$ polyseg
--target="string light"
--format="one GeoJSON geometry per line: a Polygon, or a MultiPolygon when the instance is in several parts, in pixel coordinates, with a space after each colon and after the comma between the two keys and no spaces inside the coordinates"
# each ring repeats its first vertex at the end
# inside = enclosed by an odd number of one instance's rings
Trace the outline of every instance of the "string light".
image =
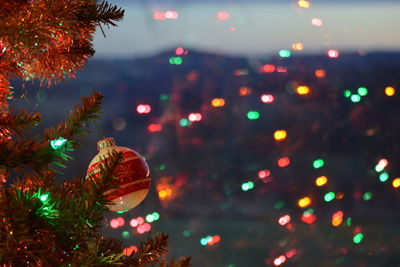
{"type": "Polygon", "coordinates": [[[305,85],[301,86],[298,86],[296,89],[297,94],[302,95],[306,95],[310,93],[310,88],[308,86],[304,86],[305,85]]]}
{"type": "Polygon", "coordinates": [[[360,242],[363,240],[364,236],[362,233],[358,233],[353,237],[353,242],[356,244],[362,243],[360,242]]]}
{"type": "Polygon", "coordinates": [[[324,197],[324,201],[326,202],[330,202],[335,199],[336,194],[333,192],[329,192],[325,194],[324,197]]]}
{"type": "Polygon", "coordinates": [[[325,176],[321,176],[319,177],[315,180],[315,184],[320,187],[324,186],[328,181],[328,178],[325,176]]]}
{"type": "Polygon", "coordinates": [[[287,132],[284,130],[278,130],[274,132],[274,139],[277,141],[281,141],[285,139],[287,135],[287,132]]]}
{"type": "Polygon", "coordinates": [[[322,69],[316,69],[314,73],[317,78],[324,78],[326,75],[326,71],[322,69]]]}
{"type": "Polygon", "coordinates": [[[291,56],[291,52],[288,50],[280,50],[278,54],[279,54],[280,57],[285,58],[289,58],[291,56]]]}
{"type": "Polygon", "coordinates": [[[180,126],[185,127],[190,125],[191,123],[188,119],[184,118],[183,117],[180,121],[180,126]]]}
{"type": "Polygon", "coordinates": [[[300,51],[304,49],[304,45],[301,43],[293,43],[292,46],[293,50],[295,50],[300,51]]]}
{"type": "Polygon", "coordinates": [[[313,161],[313,166],[315,169],[322,168],[325,164],[325,163],[323,159],[317,159],[313,161]]]}
{"type": "Polygon", "coordinates": [[[54,140],[51,140],[50,143],[51,147],[55,150],[57,150],[62,147],[67,143],[67,139],[66,139],[62,137],[59,138],[54,140]]]}
{"type": "Polygon", "coordinates": [[[344,93],[343,93],[346,98],[350,97],[352,94],[353,93],[349,90],[345,90],[344,93]]]}
{"type": "Polygon", "coordinates": [[[253,189],[254,187],[254,183],[250,181],[243,183],[241,187],[243,191],[247,191],[253,189]]]}
{"type": "Polygon", "coordinates": [[[170,57],[169,59],[169,63],[172,65],[179,65],[183,64],[183,58],[178,56],[176,57],[170,57]]]}
{"type": "Polygon", "coordinates": [[[260,170],[258,173],[258,177],[261,179],[263,179],[269,176],[270,176],[270,171],[266,169],[264,170],[260,170]]]}
{"type": "Polygon", "coordinates": [[[372,199],[372,193],[370,192],[365,192],[363,195],[363,200],[366,201],[370,201],[368,200],[372,199]]]}
{"type": "Polygon", "coordinates": [[[285,215],[281,217],[280,217],[278,221],[279,224],[283,226],[289,223],[291,219],[290,215],[285,215]]]}
{"type": "Polygon", "coordinates": [[[139,104],[136,108],[137,112],[140,114],[147,114],[151,112],[151,106],[146,104],[139,104]]]}
{"type": "Polygon", "coordinates": [[[312,18],[311,22],[313,23],[311,24],[317,27],[321,27],[323,24],[323,23],[322,19],[318,18],[312,18]]]}
{"type": "Polygon", "coordinates": [[[305,208],[309,206],[309,204],[310,206],[312,202],[310,197],[304,197],[298,200],[298,206],[302,208],[305,208]]]}
{"type": "Polygon", "coordinates": [[[275,266],[279,266],[285,262],[286,261],[286,257],[283,255],[280,256],[274,259],[274,262],[273,262],[275,266]]]}
{"type": "Polygon", "coordinates": [[[191,113],[188,115],[188,119],[192,122],[198,122],[202,120],[202,115],[199,113],[191,113]]]}
{"type": "Polygon", "coordinates": [[[339,51],[334,49],[329,49],[327,53],[328,57],[333,58],[338,58],[339,56],[339,51]]]}
{"type": "Polygon", "coordinates": [[[212,98],[211,105],[214,107],[223,107],[225,104],[225,100],[222,98],[214,98],[213,100],[212,98]]]}
{"type": "Polygon", "coordinates": [[[397,178],[392,181],[392,186],[397,189],[398,188],[400,187],[400,178],[397,178]]]}
{"type": "Polygon", "coordinates": [[[230,15],[229,13],[224,11],[221,11],[217,13],[217,16],[218,20],[226,20],[230,19],[230,15]]]}
{"type": "Polygon", "coordinates": [[[388,87],[386,87],[385,90],[385,94],[388,96],[393,96],[395,93],[395,88],[390,86],[388,87]]]}
{"type": "Polygon", "coordinates": [[[273,95],[269,94],[263,94],[262,96],[261,94],[261,98],[260,96],[262,102],[265,103],[270,104],[268,103],[273,103],[274,101],[274,99],[273,95]]]}
{"type": "Polygon", "coordinates": [[[278,166],[283,168],[284,167],[288,166],[290,163],[290,159],[287,157],[283,157],[277,160],[279,161],[277,162],[278,166]]]}
{"type": "Polygon", "coordinates": [[[250,94],[251,92],[251,88],[244,86],[242,87],[240,87],[239,91],[239,95],[242,96],[246,96],[250,94]]]}
{"type": "Polygon", "coordinates": [[[361,96],[357,94],[352,94],[350,98],[353,103],[357,103],[361,101],[361,96]]]}
{"type": "Polygon", "coordinates": [[[379,176],[379,180],[382,182],[386,182],[389,178],[389,174],[385,172],[383,174],[382,172],[379,176]]]}
{"type": "Polygon", "coordinates": [[[306,210],[308,211],[303,212],[301,219],[304,222],[308,224],[312,224],[313,223],[317,220],[316,215],[315,215],[313,210],[311,209],[306,210]]]}
{"type": "Polygon", "coordinates": [[[260,115],[259,112],[255,111],[249,111],[247,114],[247,118],[250,120],[255,120],[259,119],[260,115]]]}
{"type": "Polygon", "coordinates": [[[342,211],[338,211],[332,215],[332,222],[331,222],[334,227],[337,227],[341,225],[343,221],[343,213],[342,211]]]}
{"type": "Polygon", "coordinates": [[[298,6],[302,8],[309,8],[311,5],[309,1],[303,0],[299,0],[298,2],[298,6]]]}
{"type": "Polygon", "coordinates": [[[365,96],[369,93],[368,92],[367,88],[363,87],[359,87],[357,91],[360,96],[365,96]]]}
{"type": "Polygon", "coordinates": [[[275,71],[276,69],[275,65],[269,64],[267,64],[262,67],[262,71],[266,73],[271,73],[275,71]]]}
{"type": "Polygon", "coordinates": [[[156,132],[160,132],[162,129],[162,125],[157,123],[155,124],[150,124],[148,127],[148,131],[152,133],[156,132]]]}

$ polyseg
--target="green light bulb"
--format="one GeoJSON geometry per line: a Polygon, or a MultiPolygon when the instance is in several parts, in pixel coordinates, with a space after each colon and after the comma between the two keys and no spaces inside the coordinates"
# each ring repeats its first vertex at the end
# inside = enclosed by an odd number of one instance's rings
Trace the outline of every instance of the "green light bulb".
{"type": "Polygon", "coordinates": [[[200,241],[201,245],[203,245],[203,246],[207,245],[208,241],[207,238],[202,238],[200,241]]]}
{"type": "Polygon", "coordinates": [[[150,223],[154,221],[154,218],[152,214],[148,214],[145,219],[146,219],[146,221],[150,223]]]}
{"type": "Polygon", "coordinates": [[[313,161],[313,167],[316,169],[323,167],[325,163],[323,159],[317,159],[313,161]]]}
{"type": "Polygon", "coordinates": [[[360,233],[356,234],[353,238],[353,242],[356,244],[358,244],[363,240],[364,236],[362,233],[360,233]]]}
{"type": "Polygon", "coordinates": [[[242,190],[244,191],[248,191],[250,189],[248,183],[243,183],[242,186],[242,190]]]}
{"type": "Polygon", "coordinates": [[[385,173],[380,174],[379,179],[381,182],[386,182],[389,178],[389,177],[388,173],[384,172],[385,173]]]}
{"type": "Polygon", "coordinates": [[[385,167],[384,166],[384,165],[377,164],[375,167],[375,171],[378,172],[379,172],[383,171],[385,167]]]}
{"type": "Polygon", "coordinates": [[[130,237],[130,233],[127,231],[123,231],[122,234],[122,236],[124,239],[128,239],[130,237]]]}
{"type": "Polygon", "coordinates": [[[251,120],[257,120],[260,116],[259,112],[255,111],[249,111],[247,114],[248,119],[251,120]]]}
{"type": "Polygon", "coordinates": [[[351,97],[351,101],[354,103],[360,102],[361,100],[361,96],[357,94],[353,94],[351,97]]]}
{"type": "Polygon", "coordinates": [[[287,58],[291,56],[291,52],[288,50],[280,50],[279,52],[279,56],[283,58],[287,58]]]}
{"type": "Polygon", "coordinates": [[[180,125],[183,127],[185,127],[189,125],[189,120],[185,119],[187,118],[182,118],[180,121],[180,125]]]}
{"type": "Polygon", "coordinates": [[[329,202],[335,199],[335,193],[333,192],[329,192],[324,195],[324,200],[325,202],[329,202]]]}
{"type": "Polygon", "coordinates": [[[152,214],[154,221],[155,221],[159,220],[160,216],[161,215],[157,212],[153,212],[152,214]]]}
{"type": "Polygon", "coordinates": [[[49,193],[45,194],[41,196],[40,195],[40,199],[42,202],[46,202],[48,200],[49,194],[47,194],[49,193]]]}
{"type": "Polygon", "coordinates": [[[56,150],[62,147],[67,141],[67,139],[65,139],[62,137],[60,137],[60,138],[52,140],[50,142],[51,147],[55,150],[56,150]]]}
{"type": "Polygon", "coordinates": [[[368,201],[368,200],[372,199],[372,193],[371,192],[367,192],[363,194],[363,199],[364,201],[368,201]]]}
{"type": "Polygon", "coordinates": [[[363,87],[358,88],[358,91],[357,91],[360,96],[365,96],[369,93],[368,92],[367,88],[363,87]]]}

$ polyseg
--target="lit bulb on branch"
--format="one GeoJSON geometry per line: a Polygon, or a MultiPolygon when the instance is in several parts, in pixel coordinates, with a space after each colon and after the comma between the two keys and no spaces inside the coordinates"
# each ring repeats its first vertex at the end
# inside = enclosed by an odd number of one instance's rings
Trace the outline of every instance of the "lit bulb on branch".
{"type": "Polygon", "coordinates": [[[143,157],[133,150],[125,147],[116,146],[114,138],[111,137],[100,140],[97,145],[99,152],[92,160],[88,168],[87,174],[87,178],[91,175],[95,179],[100,176],[100,166],[113,151],[122,153],[122,161],[113,171],[112,176],[118,178],[117,182],[120,186],[116,189],[109,190],[105,193],[108,199],[112,201],[115,204],[108,207],[111,211],[120,212],[129,210],[140,204],[145,198],[148,193],[150,186],[150,173],[149,168],[143,157]]]}

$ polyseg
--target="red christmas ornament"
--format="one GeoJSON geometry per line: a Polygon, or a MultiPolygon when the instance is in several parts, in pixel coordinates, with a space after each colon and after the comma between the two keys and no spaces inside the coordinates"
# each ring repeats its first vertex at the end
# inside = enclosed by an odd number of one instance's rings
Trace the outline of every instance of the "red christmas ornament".
{"type": "Polygon", "coordinates": [[[110,153],[114,151],[122,153],[123,160],[116,168],[112,174],[115,177],[119,178],[118,183],[120,188],[107,191],[106,193],[106,197],[114,202],[115,205],[108,206],[111,211],[127,211],[137,206],[145,199],[150,187],[150,173],[149,168],[143,157],[133,150],[125,147],[116,146],[114,138],[109,137],[98,141],[97,146],[99,152],[92,160],[88,168],[87,175],[88,178],[90,173],[94,177],[99,177],[100,173],[99,165],[103,163],[106,158],[109,157],[110,153]]]}

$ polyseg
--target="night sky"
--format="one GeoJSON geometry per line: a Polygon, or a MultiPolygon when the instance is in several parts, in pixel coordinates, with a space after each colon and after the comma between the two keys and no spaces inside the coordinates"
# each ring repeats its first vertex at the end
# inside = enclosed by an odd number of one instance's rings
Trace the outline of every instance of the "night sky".
{"type": "Polygon", "coordinates": [[[397,1],[314,1],[308,9],[299,8],[295,1],[137,1],[113,1],[127,11],[124,21],[120,23],[118,27],[110,30],[105,29],[107,38],[103,37],[102,32],[98,31],[95,42],[97,57],[118,58],[130,56],[141,57],[155,54],[179,46],[183,46],[194,49],[231,55],[255,56],[275,53],[280,49],[288,49],[294,41],[304,43],[304,53],[322,52],[332,48],[344,51],[358,51],[397,50],[400,45],[400,37],[397,32],[400,19],[398,12],[400,5],[397,1]],[[178,19],[162,20],[153,20],[154,12],[165,12],[169,10],[178,12],[178,19]],[[322,27],[314,27],[310,21],[314,18],[320,18],[323,22],[322,27]],[[228,20],[219,20],[216,15],[221,11],[229,13],[228,20]]]}

